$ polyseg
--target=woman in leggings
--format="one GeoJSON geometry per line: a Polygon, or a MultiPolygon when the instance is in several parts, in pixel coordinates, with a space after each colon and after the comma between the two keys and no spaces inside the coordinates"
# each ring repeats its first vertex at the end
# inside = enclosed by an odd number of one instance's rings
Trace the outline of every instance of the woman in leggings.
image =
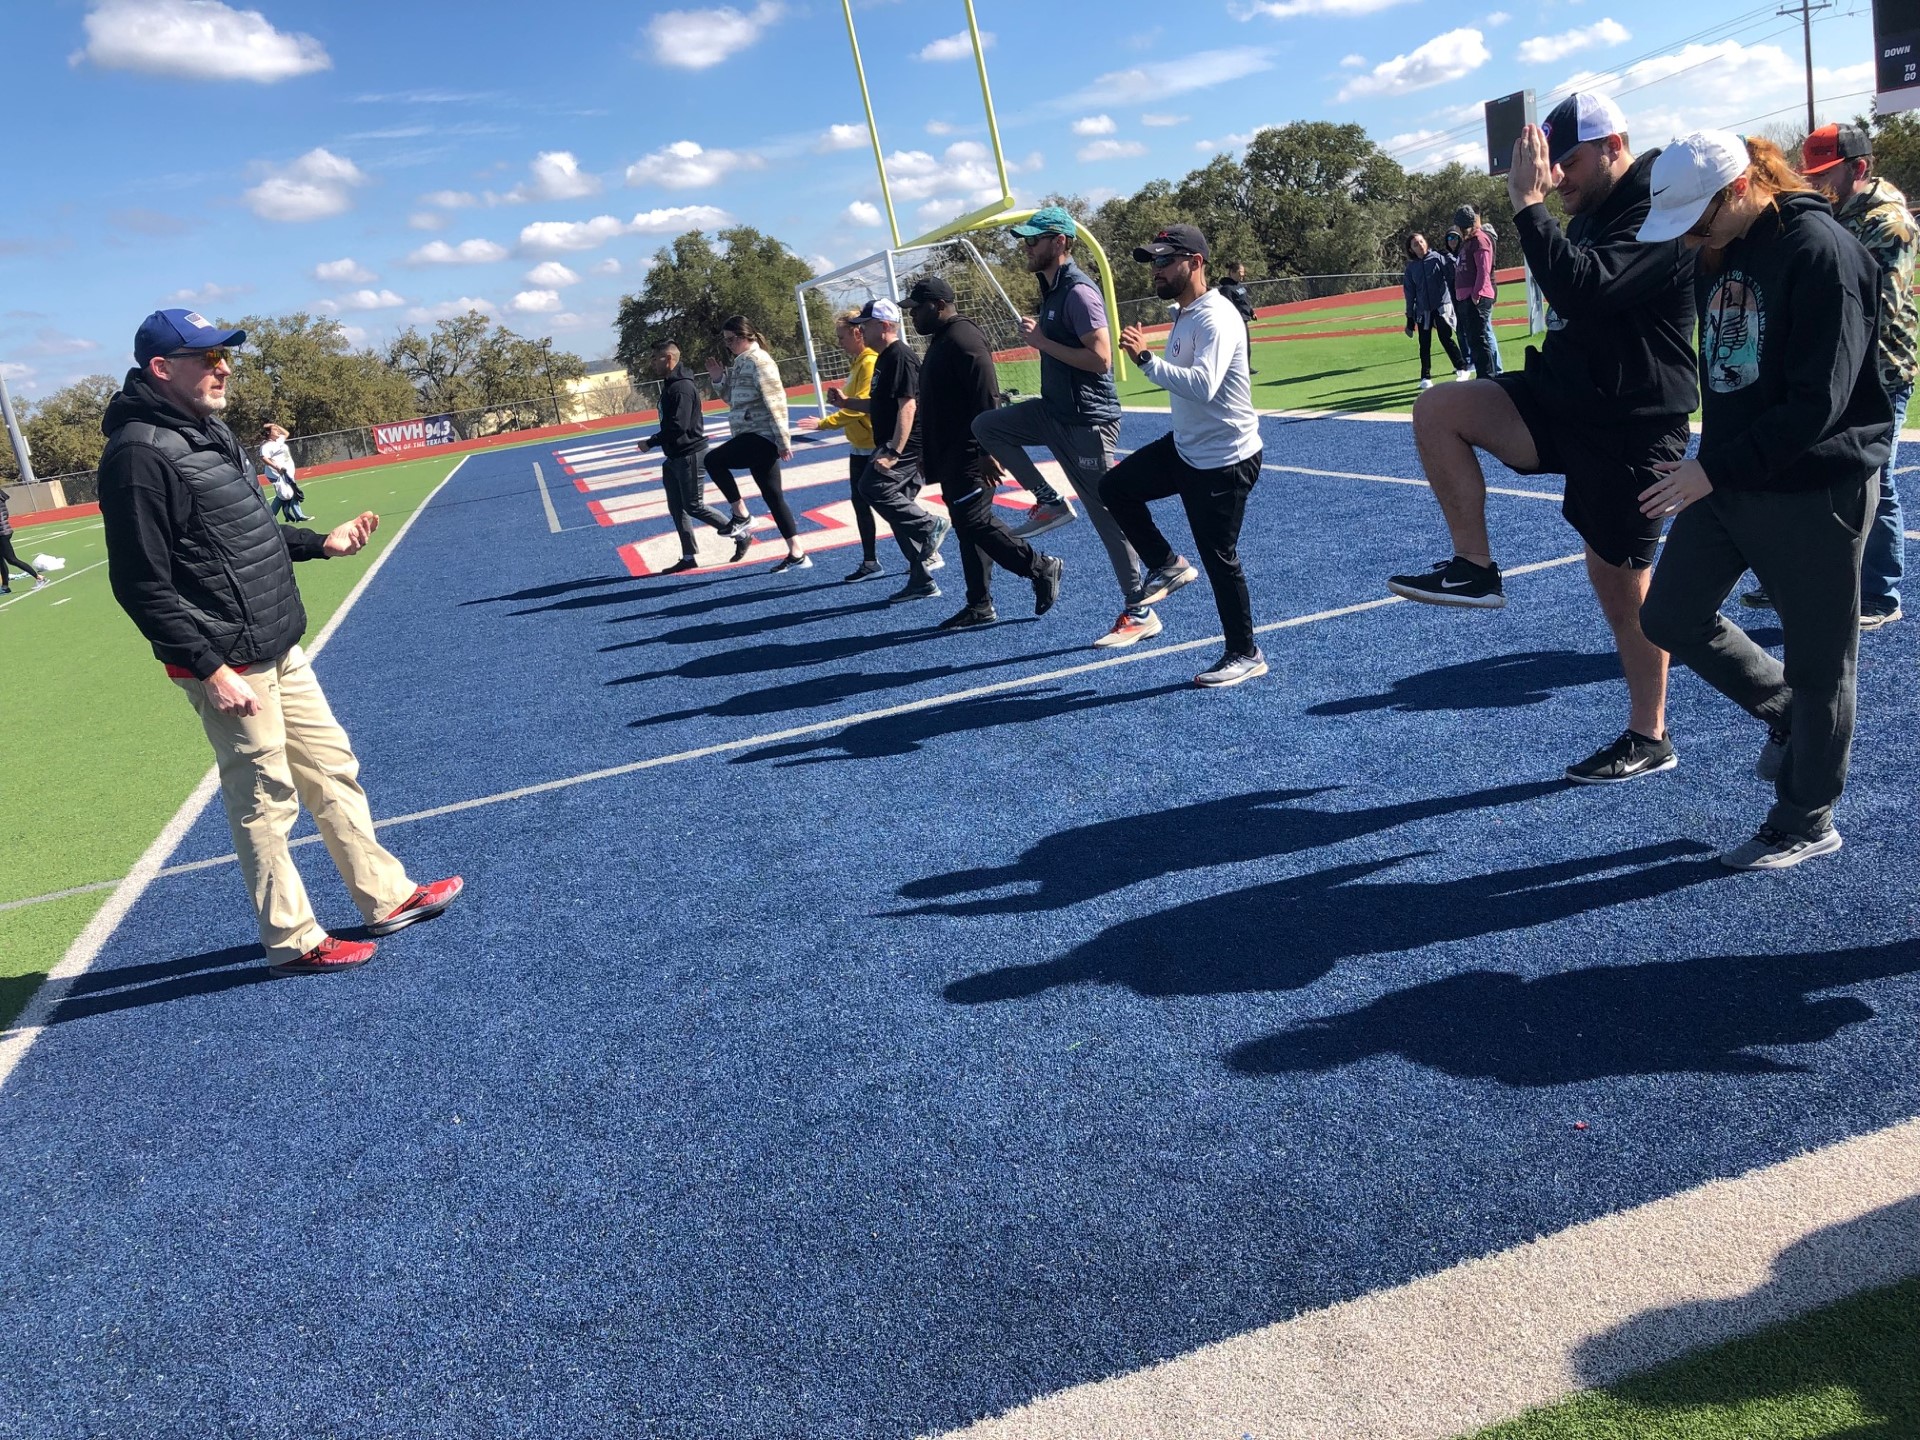
{"type": "Polygon", "coordinates": [[[736,542],[735,560],[743,559],[750,545],[748,511],[733,477],[734,468],[748,468],[789,552],[769,573],[811,568],[811,562],[796,540],[796,524],[783,492],[780,462],[792,456],[786,397],[777,366],[760,343],[760,337],[746,317],[737,314],[724,322],[722,338],[732,359],[724,368],[716,358],[708,361],[708,373],[728,408],[731,438],[707,454],[706,473],[731,504],[736,519],[726,534],[736,542]]]}
{"type": "Polygon", "coordinates": [[[16,553],[13,542],[13,531],[9,515],[4,488],[0,488],[0,594],[10,593],[10,577],[8,566],[12,566],[34,577],[37,589],[49,583],[47,577],[35,570],[16,553]]]}
{"type": "Polygon", "coordinates": [[[869,399],[877,355],[867,345],[859,319],[860,310],[854,307],[836,317],[836,341],[850,360],[850,373],[843,387],[828,389],[827,398],[842,407],[824,416],[802,419],[801,430],[841,429],[850,443],[849,482],[853,507],[862,548],[862,562],[844,578],[854,583],[883,573],[877,554],[877,525],[871,504],[860,489],[860,480],[875,450],[869,399]]]}

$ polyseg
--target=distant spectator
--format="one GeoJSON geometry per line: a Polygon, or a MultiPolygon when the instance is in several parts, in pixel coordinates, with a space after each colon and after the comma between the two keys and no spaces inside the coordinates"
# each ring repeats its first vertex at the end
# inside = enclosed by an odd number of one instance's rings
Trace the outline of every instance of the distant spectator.
{"type": "Polygon", "coordinates": [[[297,482],[297,471],[287,442],[290,432],[276,423],[268,422],[263,428],[263,441],[259,449],[260,458],[268,473],[268,481],[274,492],[272,511],[276,518],[285,518],[303,522],[311,518],[300,509],[305,494],[297,482]]]}
{"type": "Polygon", "coordinates": [[[1437,329],[1443,349],[1453,365],[1456,381],[1468,378],[1469,371],[1454,341],[1455,308],[1445,259],[1431,250],[1425,235],[1416,233],[1405,243],[1408,260],[1403,273],[1403,286],[1406,302],[1406,333],[1411,337],[1418,331],[1421,368],[1420,389],[1431,389],[1431,345],[1437,329]]]}
{"type": "MultiPolygon", "coordinates": [[[[1462,237],[1459,229],[1450,227],[1444,236],[1441,255],[1446,267],[1450,294],[1457,296],[1457,279],[1460,253],[1462,248],[1462,237]]],[[[1471,371],[1474,365],[1471,342],[1470,327],[1456,323],[1456,342],[1463,358],[1463,367],[1471,371]]]]}
{"type": "Polygon", "coordinates": [[[1473,205],[1461,205],[1452,217],[1463,238],[1455,276],[1455,294],[1463,332],[1469,335],[1474,370],[1479,378],[1486,379],[1502,373],[1493,327],[1494,292],[1494,235],[1484,227],[1473,205]]]}
{"type": "MultiPolygon", "coordinates": [[[[1244,262],[1232,261],[1225,264],[1222,272],[1223,278],[1216,282],[1215,288],[1233,305],[1240,315],[1247,330],[1249,362],[1252,355],[1251,325],[1256,315],[1256,310],[1246,285],[1246,267],[1244,262]]],[[[1249,374],[1258,374],[1257,369],[1250,368],[1249,374]]]]}
{"type": "Polygon", "coordinates": [[[36,570],[18,555],[13,546],[13,533],[4,488],[0,488],[0,594],[10,593],[10,578],[8,568],[9,564],[34,578],[36,590],[50,583],[47,577],[36,570]]]}

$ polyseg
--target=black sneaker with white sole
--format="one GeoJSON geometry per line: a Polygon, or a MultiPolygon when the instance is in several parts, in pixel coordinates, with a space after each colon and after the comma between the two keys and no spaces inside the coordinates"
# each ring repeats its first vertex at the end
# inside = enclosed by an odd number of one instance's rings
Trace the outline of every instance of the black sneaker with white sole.
{"type": "Polygon", "coordinates": [[[1565,773],[1568,780],[1582,784],[1617,784],[1677,767],[1677,753],[1668,738],[1652,739],[1628,729],[1618,738],[1582,761],[1567,767],[1565,773]]]}
{"type": "Polygon", "coordinates": [[[898,604],[938,597],[942,593],[936,583],[930,578],[918,580],[910,580],[908,584],[891,595],[888,604],[898,604]]]}
{"type": "Polygon", "coordinates": [[[1064,561],[1056,556],[1039,555],[1032,581],[1035,598],[1035,616],[1045,615],[1057,601],[1063,584],[1064,561]]]}
{"type": "Polygon", "coordinates": [[[1397,596],[1417,602],[1466,608],[1502,608],[1505,603],[1502,577],[1498,565],[1479,566],[1457,555],[1448,560],[1436,563],[1428,573],[1390,576],[1386,587],[1397,596]]]}
{"type": "Polygon", "coordinates": [[[963,609],[939,623],[936,628],[942,630],[954,630],[987,626],[997,622],[997,613],[990,601],[982,604],[968,604],[963,609]]]}

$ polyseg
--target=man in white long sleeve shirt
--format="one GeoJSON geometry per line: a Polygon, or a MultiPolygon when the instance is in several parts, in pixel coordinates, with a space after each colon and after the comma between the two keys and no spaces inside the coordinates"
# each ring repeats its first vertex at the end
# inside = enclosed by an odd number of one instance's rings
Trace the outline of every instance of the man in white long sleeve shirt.
{"type": "Polygon", "coordinates": [[[1261,471],[1263,448],[1251,394],[1246,329],[1233,303],[1207,285],[1208,242],[1197,227],[1173,224],[1133,252],[1136,260],[1153,265],[1155,295],[1180,307],[1162,357],[1153,356],[1139,325],[1123,330],[1122,345],[1152,382],[1168,391],[1174,431],[1128,456],[1105,476],[1100,495],[1148,571],[1137,603],[1151,606],[1198,577],[1193,564],[1175,552],[1152,518],[1147,502],[1178,495],[1184,504],[1224,629],[1227,652],[1195,681],[1207,689],[1235,685],[1268,672],[1266,660],[1255,642],[1250,599],[1237,545],[1248,496],[1261,471]]]}

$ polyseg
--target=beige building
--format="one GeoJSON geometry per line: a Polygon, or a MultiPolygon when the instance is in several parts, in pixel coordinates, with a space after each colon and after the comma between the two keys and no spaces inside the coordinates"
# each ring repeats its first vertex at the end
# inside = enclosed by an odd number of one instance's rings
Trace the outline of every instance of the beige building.
{"type": "Polygon", "coordinates": [[[642,407],[642,398],[636,393],[629,373],[619,361],[611,358],[587,363],[586,373],[580,379],[566,382],[561,388],[560,406],[564,422],[577,423],[624,414],[642,407]]]}

